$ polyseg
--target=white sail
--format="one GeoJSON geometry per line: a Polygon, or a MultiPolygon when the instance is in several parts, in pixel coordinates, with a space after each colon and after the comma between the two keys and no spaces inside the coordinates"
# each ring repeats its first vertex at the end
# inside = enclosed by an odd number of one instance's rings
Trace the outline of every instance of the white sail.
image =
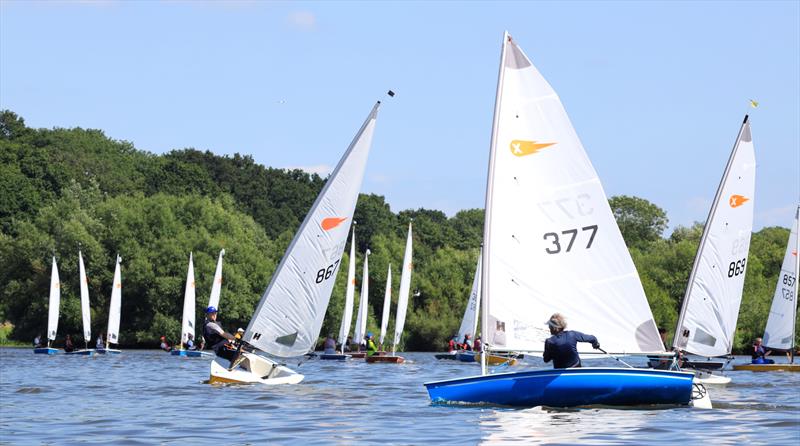
{"type": "Polygon", "coordinates": [[[356,265],[355,244],[355,226],[353,226],[349,259],[348,271],[344,309],[339,334],[339,344],[341,345],[343,350],[346,344],[349,333],[351,322],[354,302],[355,284],[355,269],[356,265]]]}
{"type": "Polygon", "coordinates": [[[391,300],[391,263],[388,268],[384,302],[379,343],[381,345],[383,345],[387,329],[390,312],[391,300]]]}
{"type": "Polygon", "coordinates": [[[362,280],[359,304],[356,323],[354,330],[354,335],[353,342],[360,345],[365,338],[367,320],[368,306],[368,291],[369,287],[368,270],[368,257],[371,253],[369,249],[367,249],[364,258],[364,265],[362,275],[362,280]]]}
{"type": "MultiPolygon", "coordinates": [[[[119,333],[121,306],[121,273],[120,271],[121,257],[117,255],[111,295],[110,301],[107,337],[107,343],[119,343],[119,333]]],[[[106,349],[110,347],[110,345],[106,345],[106,349]]]]}
{"type": "Polygon", "coordinates": [[[86,273],[81,251],[79,249],[79,276],[80,286],[81,304],[84,340],[87,343],[91,341],[91,322],[90,307],[88,285],[88,279],[86,273]]]}
{"type": "Polygon", "coordinates": [[[243,338],[249,344],[268,353],[282,357],[296,356],[309,352],[315,346],[328,304],[348,235],[347,224],[341,224],[352,220],[370,148],[379,106],[379,101],[372,110],[315,201],[277,268],[248,326],[243,338]]]}
{"type": "Polygon", "coordinates": [[[402,268],[396,313],[396,320],[393,344],[393,351],[400,342],[404,326],[410,290],[411,280],[411,276],[413,268],[412,257],[412,227],[410,222],[409,226],[402,268]]]}
{"type": "Polygon", "coordinates": [[[187,344],[190,334],[193,338],[195,333],[194,327],[195,321],[195,303],[196,299],[195,282],[193,260],[193,256],[191,252],[188,267],[185,287],[181,334],[181,344],[187,344]]]}
{"type": "Polygon", "coordinates": [[[798,231],[798,215],[800,215],[800,207],[798,207],[787,245],[777,284],[763,338],[763,344],[770,348],[786,350],[793,348],[797,305],[798,231]]]}
{"type": "Polygon", "coordinates": [[[52,263],[50,289],[48,309],[48,326],[47,339],[50,341],[55,340],[57,332],[58,324],[61,291],[60,290],[60,280],[55,257],[54,255],[52,263]]]}
{"type": "Polygon", "coordinates": [[[212,285],[211,293],[209,298],[208,307],[213,306],[219,310],[219,303],[221,291],[222,279],[222,268],[223,256],[225,255],[225,251],[226,250],[222,249],[219,254],[215,273],[212,285]]]}
{"type": "Polygon", "coordinates": [[[755,177],[755,157],[749,122],[745,117],[710,211],[703,233],[687,288],[673,343],[676,348],[707,357],[727,355],[731,352],[742,295],[753,220],[755,177]]]}
{"type": "Polygon", "coordinates": [[[466,334],[470,334],[475,339],[478,320],[478,313],[480,306],[481,267],[482,259],[482,250],[479,254],[471,291],[467,305],[465,309],[461,324],[457,336],[457,341],[462,342],[466,334]]]}
{"type": "MultiPolygon", "coordinates": [[[[484,320],[483,339],[490,350],[505,350],[541,352],[549,332],[545,323],[554,312],[562,313],[568,320],[570,329],[597,336],[602,346],[610,353],[635,353],[663,351],[663,347],[635,267],[613,216],[601,183],[556,93],[512,39],[506,33],[501,59],[487,187],[482,274],[482,294],[487,315],[484,320]]],[[[589,344],[580,343],[580,351],[591,351],[589,344]]]]}

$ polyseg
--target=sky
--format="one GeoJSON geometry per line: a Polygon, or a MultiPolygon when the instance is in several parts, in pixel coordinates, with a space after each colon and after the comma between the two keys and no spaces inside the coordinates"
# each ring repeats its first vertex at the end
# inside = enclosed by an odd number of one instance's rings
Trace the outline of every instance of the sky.
{"type": "Polygon", "coordinates": [[[36,128],[77,127],[100,129],[113,139],[130,141],[138,149],[160,154],[189,147],[222,155],[248,154],[265,166],[302,169],[326,175],[338,161],[377,99],[383,100],[362,192],[384,195],[394,212],[422,207],[441,210],[452,216],[460,209],[483,208],[490,137],[502,36],[507,29],[558,93],[608,195],[635,195],[666,209],[671,228],[705,220],[745,113],[750,114],[757,161],[754,228],[790,225],[800,196],[800,1],[667,2],[647,1],[472,2],[48,1],[0,0],[0,109],[11,109],[36,128]],[[384,94],[390,88],[398,94],[392,99],[384,94]]]}

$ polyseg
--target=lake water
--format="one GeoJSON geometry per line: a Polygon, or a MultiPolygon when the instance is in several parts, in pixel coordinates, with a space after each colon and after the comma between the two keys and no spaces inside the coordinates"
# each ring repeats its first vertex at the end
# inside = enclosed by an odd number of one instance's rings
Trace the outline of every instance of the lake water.
{"type": "MultiPolygon", "coordinates": [[[[433,359],[432,353],[406,353],[406,364],[368,364],[356,360],[344,362],[309,360],[296,367],[297,360],[286,363],[307,377],[301,384],[281,386],[208,386],[209,359],[172,357],[162,351],[126,351],[119,355],[87,357],[34,355],[30,349],[1,348],[0,359],[0,444],[203,444],[226,445],[269,444],[506,444],[560,443],[621,444],[793,444],[800,442],[800,373],[727,372],[734,382],[727,386],[709,386],[714,410],[679,408],[653,410],[591,408],[570,410],[432,406],[422,382],[479,374],[480,366],[433,359]]],[[[585,365],[615,365],[612,359],[585,361],[585,365]]],[[[544,367],[540,359],[527,359],[522,367],[544,367]]]]}

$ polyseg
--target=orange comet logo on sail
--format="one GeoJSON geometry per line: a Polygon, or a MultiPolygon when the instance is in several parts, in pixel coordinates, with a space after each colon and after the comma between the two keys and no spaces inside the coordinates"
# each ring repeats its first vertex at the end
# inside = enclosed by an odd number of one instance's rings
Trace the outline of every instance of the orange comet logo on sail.
{"type": "Polygon", "coordinates": [[[729,205],[733,208],[739,207],[740,206],[749,200],[748,198],[741,195],[733,194],[729,199],[729,205]]]}
{"type": "Polygon", "coordinates": [[[557,143],[541,143],[534,141],[513,140],[510,144],[510,149],[513,155],[520,157],[536,153],[542,149],[553,145],[557,143]]]}
{"type": "Polygon", "coordinates": [[[321,224],[322,230],[328,231],[338,226],[348,218],[330,217],[322,220],[321,224]]]}

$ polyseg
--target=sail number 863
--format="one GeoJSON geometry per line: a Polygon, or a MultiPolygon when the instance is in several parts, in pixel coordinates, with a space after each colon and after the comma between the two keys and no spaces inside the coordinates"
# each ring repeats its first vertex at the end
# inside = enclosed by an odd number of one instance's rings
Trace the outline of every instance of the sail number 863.
{"type": "Polygon", "coordinates": [[[325,268],[321,269],[317,272],[315,282],[320,283],[328,279],[332,276],[336,269],[340,261],[340,258],[332,264],[325,268]]]}
{"type": "Polygon", "coordinates": [[[728,277],[732,277],[737,276],[744,273],[745,269],[746,258],[730,263],[728,273],[728,277]]]}

